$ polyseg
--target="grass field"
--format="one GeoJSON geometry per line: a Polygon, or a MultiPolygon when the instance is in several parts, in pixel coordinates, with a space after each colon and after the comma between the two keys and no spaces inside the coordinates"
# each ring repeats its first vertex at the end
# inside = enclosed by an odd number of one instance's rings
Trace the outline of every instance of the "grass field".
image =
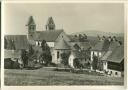
{"type": "Polygon", "coordinates": [[[43,85],[41,86],[45,85],[43,86],[50,85],[123,85],[123,78],[113,77],[99,76],[91,75],[81,74],[77,74],[69,72],[67,72],[53,71],[52,69],[42,68],[41,69],[33,70],[20,70],[12,69],[14,70],[10,69],[5,69],[5,85],[12,86],[22,85],[25,86],[29,85],[36,86],[43,85]]]}

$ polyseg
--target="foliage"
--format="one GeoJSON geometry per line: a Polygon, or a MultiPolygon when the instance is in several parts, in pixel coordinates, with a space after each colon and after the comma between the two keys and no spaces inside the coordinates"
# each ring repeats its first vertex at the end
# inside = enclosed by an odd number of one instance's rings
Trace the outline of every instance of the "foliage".
{"type": "Polygon", "coordinates": [[[43,40],[41,44],[42,52],[40,56],[41,61],[46,65],[50,64],[52,60],[52,58],[50,48],[47,44],[45,40],[43,40]]]}
{"type": "Polygon", "coordinates": [[[34,50],[32,46],[33,45],[29,45],[29,53],[28,51],[29,56],[32,56],[34,54],[34,50]]]}
{"type": "Polygon", "coordinates": [[[75,68],[83,69],[82,68],[84,67],[82,63],[81,64],[81,60],[76,58],[76,60],[75,58],[73,63],[75,68]]]}
{"type": "Polygon", "coordinates": [[[62,53],[61,56],[62,60],[61,63],[65,65],[68,65],[68,61],[70,53],[66,52],[68,53],[62,53]]]}
{"type": "Polygon", "coordinates": [[[94,70],[98,69],[98,57],[97,56],[93,56],[93,59],[92,66],[94,70]]]}
{"type": "Polygon", "coordinates": [[[4,48],[7,49],[7,40],[8,39],[4,38],[4,48]]]}
{"type": "Polygon", "coordinates": [[[24,67],[27,67],[28,63],[28,54],[26,50],[22,50],[21,54],[21,58],[23,61],[24,67]]]}
{"type": "Polygon", "coordinates": [[[79,41],[82,42],[86,41],[87,39],[87,35],[85,34],[81,35],[83,34],[79,34],[79,41]]]}

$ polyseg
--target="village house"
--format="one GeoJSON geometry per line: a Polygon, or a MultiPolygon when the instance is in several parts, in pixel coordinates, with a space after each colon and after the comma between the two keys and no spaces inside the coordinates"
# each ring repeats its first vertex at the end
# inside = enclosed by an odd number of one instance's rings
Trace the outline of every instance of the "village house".
{"type": "Polygon", "coordinates": [[[119,77],[123,76],[124,66],[124,47],[125,46],[121,45],[119,46],[114,49],[112,50],[114,51],[109,51],[104,55],[102,55],[104,56],[100,59],[104,62],[106,63],[103,63],[103,70],[105,70],[109,76],[119,77]]]}
{"type": "Polygon", "coordinates": [[[60,64],[62,60],[61,55],[62,53],[66,53],[70,54],[71,50],[71,48],[69,44],[63,39],[61,40],[60,41],[56,43],[53,53],[52,57],[53,55],[53,62],[57,64],[60,64]]]}
{"type": "MultiPolygon", "coordinates": [[[[99,41],[91,50],[91,62],[93,62],[93,58],[95,55],[98,59],[98,62],[100,65],[100,59],[98,58],[102,58],[100,57],[105,54],[108,50],[110,45],[110,43],[108,39],[106,39],[99,41]]],[[[93,70],[93,67],[90,68],[93,70]]]]}
{"type": "Polygon", "coordinates": [[[52,17],[49,17],[47,23],[45,27],[45,31],[37,31],[36,29],[36,25],[34,20],[32,16],[30,16],[28,23],[26,26],[28,27],[28,39],[29,43],[35,47],[36,47],[40,48],[41,46],[42,41],[45,40],[47,44],[50,48],[50,49],[52,56],[52,61],[53,63],[57,63],[59,58],[60,52],[61,51],[65,51],[65,49],[68,49],[63,46],[66,45],[65,42],[69,42],[70,40],[68,36],[66,34],[63,29],[56,29],[56,27],[52,17]],[[60,44],[60,46],[58,45],[56,44],[60,44]]]}
{"type": "Polygon", "coordinates": [[[25,35],[5,35],[4,40],[4,62],[5,68],[13,68],[15,67],[10,65],[13,65],[11,63],[13,62],[18,64],[18,62],[19,64],[21,60],[21,56],[22,50],[24,50],[28,51],[29,43],[28,45],[27,36],[25,35]]]}
{"type": "Polygon", "coordinates": [[[4,50],[4,68],[7,69],[19,68],[19,61],[21,57],[21,54],[19,52],[10,50],[4,50]]]}
{"type": "Polygon", "coordinates": [[[104,71],[104,73],[109,74],[111,76],[120,77],[122,75],[123,71],[124,54],[123,50],[124,48],[120,40],[119,42],[115,36],[113,38],[109,37],[105,39],[100,40],[99,43],[98,42],[92,50],[91,53],[91,61],[93,61],[93,57],[96,56],[98,57],[98,62],[99,68],[97,68],[101,71],[104,71]]]}
{"type": "Polygon", "coordinates": [[[85,69],[90,68],[90,62],[91,64],[90,59],[90,58],[86,53],[86,51],[82,51],[72,50],[70,55],[69,58],[68,62],[70,67],[75,68],[77,68],[75,64],[76,61],[74,60],[77,60],[79,64],[79,67],[82,68],[87,68],[85,69]]]}

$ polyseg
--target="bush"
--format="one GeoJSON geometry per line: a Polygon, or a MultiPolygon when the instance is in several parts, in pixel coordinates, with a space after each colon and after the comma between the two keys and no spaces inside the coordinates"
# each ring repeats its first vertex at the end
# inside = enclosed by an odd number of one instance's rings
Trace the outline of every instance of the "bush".
{"type": "Polygon", "coordinates": [[[20,67],[19,68],[19,63],[15,61],[12,61],[12,60],[8,58],[9,59],[5,59],[4,62],[4,68],[7,69],[19,69],[20,67]]]}
{"type": "Polygon", "coordinates": [[[56,67],[58,66],[54,63],[50,63],[49,65],[48,63],[48,67],[56,67]]]}
{"type": "Polygon", "coordinates": [[[68,53],[62,53],[61,55],[62,61],[60,62],[64,65],[68,65],[68,61],[70,53],[71,52],[66,52],[68,53]]]}

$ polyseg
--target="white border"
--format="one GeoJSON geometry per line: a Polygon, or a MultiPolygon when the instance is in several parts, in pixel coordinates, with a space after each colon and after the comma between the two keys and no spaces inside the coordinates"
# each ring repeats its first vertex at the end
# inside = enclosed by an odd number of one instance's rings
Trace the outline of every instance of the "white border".
{"type": "MultiPolygon", "coordinates": [[[[128,15],[127,17],[128,13],[127,14],[128,6],[128,2],[127,4],[126,0],[120,1],[121,0],[111,1],[112,0],[107,1],[103,1],[99,0],[97,1],[93,0],[89,1],[82,0],[78,1],[75,0],[74,2],[74,0],[68,1],[67,0],[63,1],[64,0],[56,1],[55,0],[53,1],[48,0],[46,1],[36,0],[38,1],[32,0],[27,1],[11,0],[12,1],[4,0],[6,1],[2,1],[2,6],[1,4],[2,10],[2,14],[1,12],[2,16],[1,17],[2,21],[1,24],[2,22],[1,28],[2,26],[1,35],[1,60],[2,60],[1,63],[1,86],[2,90],[29,90],[29,89],[33,90],[37,89],[35,90],[43,90],[41,89],[48,90],[54,90],[52,89],[58,90],[62,89],[63,90],[65,89],[70,90],[72,89],[77,90],[77,89],[82,90],[86,89],[87,90],[109,90],[107,89],[111,90],[110,89],[114,90],[112,89],[120,90],[124,90],[126,89],[128,85],[127,84],[127,79],[128,75],[126,75],[125,76],[124,79],[125,77],[125,86],[90,86],[92,85],[88,86],[4,86],[4,32],[6,24],[5,22],[4,22],[6,18],[4,16],[4,8],[6,5],[4,4],[9,3],[124,3],[125,5],[125,26],[124,24],[125,28],[125,32],[124,30],[125,33],[124,38],[125,36],[125,41],[123,42],[126,42],[125,45],[128,45],[127,32],[126,21],[128,21],[128,15]]],[[[126,69],[128,67],[126,64],[125,70],[126,74],[127,74],[128,71],[128,68],[126,72],[126,69]]],[[[127,53],[128,47],[127,50],[125,46],[125,48],[125,54],[127,53]]],[[[124,55],[127,57],[124,59],[128,59],[127,55],[124,55]]],[[[128,63],[128,61],[124,60],[126,61],[125,64],[128,63]]]]}

